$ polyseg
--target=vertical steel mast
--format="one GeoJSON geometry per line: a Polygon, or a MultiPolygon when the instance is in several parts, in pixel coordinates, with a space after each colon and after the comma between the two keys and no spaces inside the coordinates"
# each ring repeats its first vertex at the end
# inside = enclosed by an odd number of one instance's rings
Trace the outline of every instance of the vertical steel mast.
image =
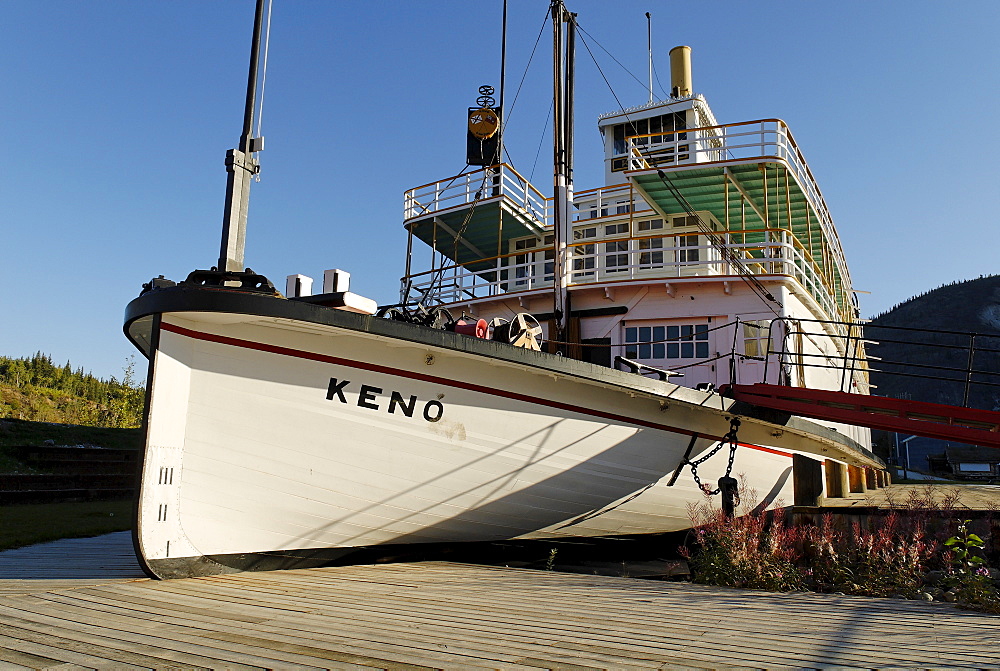
{"type": "Polygon", "coordinates": [[[251,51],[243,130],[238,149],[227,150],[226,167],[228,175],[221,247],[218,269],[223,272],[242,272],[244,268],[244,253],[248,203],[251,179],[259,170],[259,162],[251,155],[263,149],[263,138],[252,138],[258,80],[258,69],[265,0],[257,0],[251,51]]]}
{"type": "Polygon", "coordinates": [[[553,29],[554,122],[553,128],[554,144],[554,312],[556,327],[555,341],[566,342],[570,312],[568,286],[571,272],[568,255],[571,232],[571,204],[573,197],[572,162],[573,152],[573,112],[575,41],[575,16],[566,9],[562,0],[553,0],[551,7],[553,29]]]}

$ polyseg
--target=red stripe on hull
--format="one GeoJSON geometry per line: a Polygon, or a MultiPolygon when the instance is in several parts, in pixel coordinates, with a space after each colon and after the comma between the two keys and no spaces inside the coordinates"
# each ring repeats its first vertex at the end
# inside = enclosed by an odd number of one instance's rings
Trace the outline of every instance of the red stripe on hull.
{"type": "MultiPolygon", "coordinates": [[[[161,329],[187,337],[231,346],[355,368],[438,384],[560,409],[649,428],[687,435],[696,435],[692,431],[573,405],[498,389],[481,385],[382,366],[375,364],[274,345],[197,331],[166,322],[161,320],[161,329]]],[[[766,447],[741,443],[743,447],[791,458],[792,454],[766,447]]],[[[699,435],[699,437],[715,441],[722,440],[720,436],[699,435]]]]}

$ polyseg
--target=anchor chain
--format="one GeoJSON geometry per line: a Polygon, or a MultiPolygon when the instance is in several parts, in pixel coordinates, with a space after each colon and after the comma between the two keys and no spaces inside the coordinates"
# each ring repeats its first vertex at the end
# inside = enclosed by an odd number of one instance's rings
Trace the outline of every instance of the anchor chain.
{"type": "Polygon", "coordinates": [[[691,467],[693,478],[696,484],[706,495],[711,496],[724,492],[724,498],[732,497],[732,505],[723,507],[734,507],[740,503],[736,480],[731,476],[738,440],[738,430],[741,423],[737,416],[730,419],[730,430],[717,445],[710,452],[695,460],[686,460],[691,467]],[[697,470],[699,466],[720,451],[728,443],[730,452],[725,475],[719,479],[719,486],[712,490],[709,485],[702,483],[697,470]]]}

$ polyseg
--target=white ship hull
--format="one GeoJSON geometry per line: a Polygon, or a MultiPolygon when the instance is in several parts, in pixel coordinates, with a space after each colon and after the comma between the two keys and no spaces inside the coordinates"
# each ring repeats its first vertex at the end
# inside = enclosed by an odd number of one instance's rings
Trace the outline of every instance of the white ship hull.
{"type": "MultiPolygon", "coordinates": [[[[147,439],[137,511],[136,548],[143,563],[155,576],[172,577],[323,563],[358,548],[384,545],[645,534],[689,528],[688,505],[705,499],[686,467],[671,484],[687,453],[693,460],[715,447],[728,430],[731,400],[611,369],[451,333],[353,315],[295,301],[218,290],[174,288],[150,292],[131,303],[125,331],[150,357],[147,439]]],[[[733,469],[767,506],[792,503],[792,451],[877,466],[869,453],[829,430],[794,418],[786,427],[746,418],[733,469]]],[[[721,450],[698,469],[704,481],[713,484],[725,471],[729,450],[721,450]]]]}

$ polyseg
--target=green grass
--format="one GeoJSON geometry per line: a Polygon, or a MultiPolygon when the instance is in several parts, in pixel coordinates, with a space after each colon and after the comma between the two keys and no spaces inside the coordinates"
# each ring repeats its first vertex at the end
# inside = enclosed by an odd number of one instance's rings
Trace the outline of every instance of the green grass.
{"type": "Polygon", "coordinates": [[[66,445],[89,444],[109,448],[140,449],[142,445],[141,429],[137,428],[124,429],[29,421],[10,418],[0,419],[0,446],[33,445],[43,445],[46,440],[52,440],[57,445],[66,445]]]}
{"type": "Polygon", "coordinates": [[[0,473],[33,473],[42,472],[19,461],[10,448],[16,446],[41,446],[50,440],[56,445],[73,445],[86,444],[110,448],[138,450],[142,448],[143,438],[140,428],[118,428],[98,427],[30,421],[11,418],[0,418],[0,473]]]}
{"type": "Polygon", "coordinates": [[[118,531],[131,530],[133,501],[94,501],[90,502],[17,505],[0,507],[0,550],[16,548],[43,542],[68,538],[78,538],[95,536],[118,531]]]}

